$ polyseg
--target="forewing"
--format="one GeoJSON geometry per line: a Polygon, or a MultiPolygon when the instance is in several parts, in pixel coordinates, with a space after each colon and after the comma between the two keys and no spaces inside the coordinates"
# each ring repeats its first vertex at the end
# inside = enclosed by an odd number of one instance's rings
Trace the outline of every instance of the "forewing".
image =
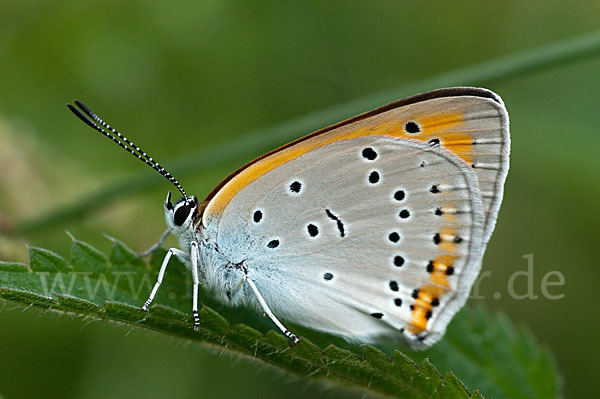
{"type": "Polygon", "coordinates": [[[510,139],[508,114],[500,97],[489,90],[477,88],[453,88],[436,90],[400,100],[310,134],[269,153],[244,166],[223,181],[207,198],[208,205],[203,214],[204,225],[212,223],[211,219],[218,219],[229,202],[241,188],[263,174],[298,156],[335,141],[355,137],[382,135],[433,144],[437,143],[454,154],[458,160],[475,172],[480,189],[485,217],[484,242],[488,241],[493,231],[503,195],[504,184],[509,166],[510,139]]]}

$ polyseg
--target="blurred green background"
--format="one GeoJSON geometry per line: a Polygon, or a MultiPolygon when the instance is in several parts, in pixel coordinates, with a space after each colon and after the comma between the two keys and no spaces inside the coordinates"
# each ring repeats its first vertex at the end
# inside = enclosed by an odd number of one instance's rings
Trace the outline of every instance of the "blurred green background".
{"type": "MultiPolygon", "coordinates": [[[[422,3],[417,1],[315,2],[177,1],[0,1],[0,259],[27,261],[26,244],[47,247],[68,258],[70,242],[65,230],[105,251],[111,246],[102,233],[117,237],[141,252],[163,232],[162,200],[170,186],[161,180],[151,188],[112,200],[89,214],[46,228],[15,234],[14,227],[77,201],[121,179],[136,175],[146,167],[77,121],[64,105],[73,98],[80,98],[166,166],[197,151],[243,136],[247,133],[384,90],[401,87],[457,69],[600,29],[600,2],[551,0],[491,2],[474,1],[422,3]]],[[[504,203],[482,267],[491,274],[478,285],[481,298],[470,300],[507,313],[516,324],[526,326],[555,353],[567,397],[591,395],[590,380],[596,376],[600,349],[595,341],[600,327],[592,294],[600,285],[597,254],[600,192],[599,175],[600,57],[592,57],[482,84],[502,95],[511,116],[512,156],[504,203]],[[532,288],[537,299],[516,299],[509,296],[508,282],[514,271],[526,271],[528,254],[533,254],[532,288]],[[547,289],[560,300],[544,297],[541,287],[545,274],[552,271],[563,273],[565,284],[547,289]]],[[[271,368],[143,330],[130,331],[127,327],[45,314],[0,301],[0,394],[8,398],[39,397],[248,397],[338,397],[340,393],[300,381],[271,368]]],[[[272,146],[224,163],[179,177],[187,191],[203,197],[230,172],[272,146]]],[[[529,283],[522,276],[515,280],[515,293],[527,293],[529,283]]]]}

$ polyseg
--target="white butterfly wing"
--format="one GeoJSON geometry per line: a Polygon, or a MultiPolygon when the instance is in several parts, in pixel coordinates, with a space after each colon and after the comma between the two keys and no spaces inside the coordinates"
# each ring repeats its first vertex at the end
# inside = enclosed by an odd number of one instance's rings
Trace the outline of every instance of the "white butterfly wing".
{"type": "Polygon", "coordinates": [[[484,248],[496,218],[507,168],[508,129],[503,105],[493,99],[468,96],[436,98],[375,114],[313,137],[266,157],[238,173],[218,191],[205,210],[204,225],[214,238],[220,251],[233,263],[243,262],[248,268],[248,273],[276,315],[313,328],[360,340],[370,340],[375,336],[404,334],[414,346],[428,346],[442,336],[451,317],[464,303],[480,268],[484,248]],[[391,134],[399,125],[405,134],[391,134]]]}

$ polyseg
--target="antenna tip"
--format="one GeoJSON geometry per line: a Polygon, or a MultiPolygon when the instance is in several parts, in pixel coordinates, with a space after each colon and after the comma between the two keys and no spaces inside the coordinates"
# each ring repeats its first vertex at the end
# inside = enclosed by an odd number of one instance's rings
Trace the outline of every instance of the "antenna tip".
{"type": "Polygon", "coordinates": [[[78,99],[74,99],[73,102],[80,108],[85,112],[88,114],[93,114],[89,108],[83,103],[79,100],[78,99]]]}

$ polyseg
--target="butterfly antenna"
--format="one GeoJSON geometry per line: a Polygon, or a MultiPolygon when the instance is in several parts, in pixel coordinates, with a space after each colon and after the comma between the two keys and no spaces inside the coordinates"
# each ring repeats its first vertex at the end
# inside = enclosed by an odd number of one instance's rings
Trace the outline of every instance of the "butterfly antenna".
{"type": "Polygon", "coordinates": [[[188,198],[187,195],[178,181],[156,161],[137,146],[134,143],[104,121],[93,112],[84,104],[78,100],[72,100],[80,109],[77,108],[71,104],[67,104],[67,107],[80,119],[89,126],[107,137],[124,149],[158,172],[172,183],[182,194],[186,202],[188,198]]]}

